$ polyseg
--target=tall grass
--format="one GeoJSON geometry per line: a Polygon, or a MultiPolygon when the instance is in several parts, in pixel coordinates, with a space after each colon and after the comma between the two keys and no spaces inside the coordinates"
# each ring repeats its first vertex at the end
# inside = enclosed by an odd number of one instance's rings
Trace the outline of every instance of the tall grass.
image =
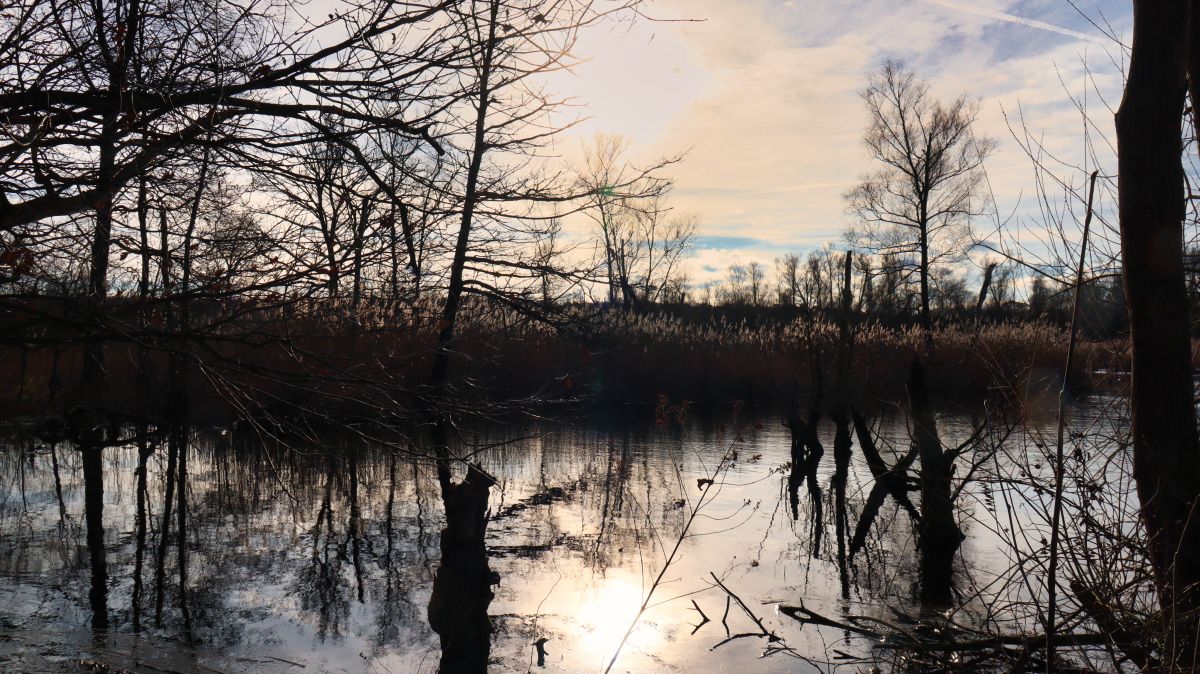
{"type": "MultiPolygon", "coordinates": [[[[451,372],[461,401],[530,398],[542,401],[649,403],[661,396],[704,404],[728,400],[775,401],[809,398],[828,388],[838,336],[836,325],[825,318],[760,321],[598,310],[588,307],[556,308],[553,322],[533,321],[520,312],[476,301],[463,309],[451,372]]],[[[402,407],[421,394],[438,328],[434,304],[397,309],[367,302],[355,313],[347,304],[306,300],[268,307],[199,306],[192,311],[200,338],[188,342],[129,338],[108,343],[107,362],[112,409],[156,411],[166,383],[166,349],[186,348],[190,365],[189,394],[195,414],[222,417],[310,402],[324,409],[402,407]],[[238,321],[222,320],[233,312],[238,321]]],[[[927,364],[934,395],[951,402],[979,400],[995,386],[1033,395],[1053,387],[1065,357],[1064,330],[1047,324],[1017,322],[976,325],[947,324],[936,326],[935,349],[927,364]]],[[[65,337],[61,343],[0,345],[0,402],[10,414],[58,412],[69,406],[81,364],[81,348],[65,337]]],[[[918,328],[892,328],[865,319],[855,327],[850,396],[858,405],[903,398],[907,364],[923,347],[918,328]]],[[[1090,371],[1125,368],[1127,357],[1123,342],[1083,342],[1070,380],[1077,392],[1090,385],[1090,371]]]]}

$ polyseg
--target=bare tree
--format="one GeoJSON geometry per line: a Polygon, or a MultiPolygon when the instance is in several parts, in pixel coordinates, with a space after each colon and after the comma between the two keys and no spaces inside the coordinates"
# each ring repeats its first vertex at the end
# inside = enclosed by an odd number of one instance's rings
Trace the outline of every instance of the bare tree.
{"type": "Polygon", "coordinates": [[[965,278],[953,267],[935,267],[931,272],[931,302],[939,312],[947,313],[961,310],[966,306],[968,299],[965,278]]]}
{"type": "Polygon", "coordinates": [[[540,284],[541,302],[548,310],[557,298],[557,289],[559,279],[550,271],[556,267],[556,260],[562,253],[561,239],[562,225],[561,221],[557,219],[552,219],[535,243],[534,263],[543,269],[540,275],[540,284]]]}
{"type": "Polygon", "coordinates": [[[914,262],[906,271],[917,276],[920,289],[920,318],[928,344],[932,338],[930,267],[959,255],[967,238],[971,218],[983,212],[982,164],[996,144],[991,139],[974,136],[971,128],[978,112],[978,103],[962,95],[947,105],[933,98],[926,83],[901,62],[890,60],[868,78],[868,85],[861,93],[870,117],[864,140],[870,157],[884,165],[879,171],[865,176],[860,184],[845,195],[850,209],[861,224],[847,236],[854,245],[873,251],[897,254],[914,262]]]}
{"type": "MultiPolygon", "coordinates": [[[[592,192],[579,193],[566,177],[546,170],[536,159],[547,140],[565,128],[551,117],[563,102],[542,91],[538,76],[565,68],[573,62],[571,52],[579,31],[635,6],[638,0],[626,0],[602,6],[574,0],[548,6],[535,0],[474,0],[453,5],[448,25],[455,46],[450,64],[455,97],[446,107],[461,115],[445,136],[451,161],[460,164],[455,180],[442,188],[456,195],[455,222],[449,237],[454,243],[445,268],[445,287],[434,354],[428,381],[430,391],[447,404],[454,397],[449,369],[463,305],[468,293],[540,318],[546,269],[535,242],[556,226],[562,205],[577,202],[592,192]]],[[[476,464],[468,465],[465,477],[455,483],[452,468],[457,462],[450,445],[453,417],[448,406],[437,411],[434,444],[437,476],[447,517],[442,535],[443,563],[436,574],[428,608],[429,623],[442,640],[441,671],[485,671],[492,628],[487,612],[495,576],[488,566],[485,542],[489,492],[495,481],[476,464]]],[[[559,275],[578,283],[579,277],[568,272],[559,275]]]]}
{"type": "Polygon", "coordinates": [[[800,282],[800,258],[798,254],[790,253],[781,258],[777,258],[775,262],[777,278],[777,291],[780,305],[788,307],[793,307],[797,305],[800,282]]]}
{"type": "Polygon", "coordinates": [[[750,303],[755,306],[758,306],[763,298],[764,290],[765,271],[763,265],[756,261],[751,261],[746,267],[750,303]]]}
{"type": "Polygon", "coordinates": [[[1200,655],[1200,554],[1200,459],[1200,441],[1196,426],[1191,335],[1184,267],[1185,174],[1182,163],[1183,146],[1180,131],[1188,82],[1196,79],[1198,7],[1195,2],[1135,0],[1132,52],[1124,95],[1116,116],[1119,182],[1119,213],[1125,288],[1130,321],[1133,378],[1131,395],[1133,467],[1159,597],[1164,635],[1164,671],[1194,671],[1200,655]]]}
{"type": "Polygon", "coordinates": [[[664,198],[671,185],[669,180],[659,174],[659,170],[675,160],[661,160],[646,168],[633,167],[626,158],[630,144],[629,140],[618,135],[598,134],[584,148],[584,160],[576,170],[580,189],[590,194],[585,212],[598,228],[609,304],[636,305],[639,298],[637,288],[642,287],[642,299],[649,299],[657,267],[664,266],[669,273],[694,234],[695,223],[690,221],[677,222],[674,234],[662,231],[670,223],[664,198]]]}
{"type": "Polygon", "coordinates": [[[305,146],[297,156],[281,162],[264,175],[266,184],[281,202],[275,217],[298,236],[292,253],[302,267],[321,280],[328,299],[339,298],[341,280],[346,274],[349,259],[356,254],[361,255],[361,246],[357,246],[360,230],[361,207],[371,186],[365,184],[365,176],[341,143],[319,140],[305,146]]]}
{"type": "Polygon", "coordinates": [[[663,302],[673,295],[677,295],[680,288],[684,285],[680,263],[690,252],[692,241],[702,219],[696,214],[673,214],[665,204],[665,193],[649,198],[648,207],[641,211],[638,220],[638,235],[640,240],[635,248],[643,252],[642,260],[636,262],[637,274],[635,285],[641,288],[642,299],[649,303],[663,302]]]}
{"type": "Polygon", "coordinates": [[[751,300],[751,294],[749,286],[749,270],[746,265],[738,264],[731,264],[727,270],[727,282],[725,286],[717,288],[717,300],[723,304],[736,305],[748,304],[751,300]]]}
{"type": "Polygon", "coordinates": [[[988,294],[993,310],[1002,313],[1007,305],[1015,299],[1015,272],[1013,266],[1008,264],[1001,264],[996,267],[988,287],[988,294]]]}

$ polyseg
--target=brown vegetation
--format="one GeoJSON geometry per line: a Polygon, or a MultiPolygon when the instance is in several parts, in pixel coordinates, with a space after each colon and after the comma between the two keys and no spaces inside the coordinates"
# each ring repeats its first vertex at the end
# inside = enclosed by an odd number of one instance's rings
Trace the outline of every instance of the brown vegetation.
{"type": "MultiPolygon", "coordinates": [[[[832,369],[837,351],[838,325],[824,319],[763,323],[684,319],[667,313],[643,314],[570,309],[570,333],[549,324],[525,321],[519,314],[475,302],[465,308],[451,364],[458,395],[477,400],[597,401],[651,403],[659,394],[704,404],[736,399],[770,402],[811,395],[814,372],[832,369]]],[[[414,311],[397,316],[383,308],[365,306],[355,315],[331,322],[328,303],[314,302],[250,314],[254,319],[220,329],[223,340],[209,338],[188,356],[198,374],[189,378],[189,397],[194,417],[218,420],[320,404],[325,411],[363,412],[359,403],[387,395],[404,409],[427,378],[437,334],[437,322],[414,311]]],[[[1065,355],[1064,330],[1045,324],[1005,322],[980,326],[938,325],[935,332],[938,357],[927,366],[931,393],[937,400],[961,403],[980,400],[997,385],[1034,396],[1050,389],[1065,355]]],[[[82,348],[78,343],[0,345],[0,403],[16,414],[67,413],[81,373],[82,348]]],[[[909,362],[923,344],[918,326],[891,328],[870,322],[857,326],[847,399],[858,405],[905,398],[906,369],[896,364],[909,362]]],[[[104,407],[136,417],[143,408],[152,419],[163,415],[168,350],[148,350],[132,336],[106,345],[106,377],[113,387],[104,407]],[[146,363],[147,377],[139,384],[139,364],[146,363]]],[[[1122,342],[1083,342],[1071,380],[1075,393],[1092,386],[1092,370],[1123,370],[1128,360],[1122,342]]]]}

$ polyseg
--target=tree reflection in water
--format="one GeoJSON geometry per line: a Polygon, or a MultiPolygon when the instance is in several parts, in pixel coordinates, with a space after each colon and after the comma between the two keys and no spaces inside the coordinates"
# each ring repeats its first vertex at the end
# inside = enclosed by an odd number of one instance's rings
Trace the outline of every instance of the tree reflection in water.
{"type": "Polygon", "coordinates": [[[485,542],[489,493],[496,480],[475,464],[470,464],[464,479],[458,484],[443,484],[443,502],[445,510],[445,526],[442,530],[440,543],[441,557],[428,607],[429,624],[441,639],[440,672],[486,672],[491,643],[492,626],[488,614],[488,608],[494,596],[491,588],[500,579],[489,567],[485,542]]]}
{"type": "MultiPolygon", "coordinates": [[[[553,428],[557,433],[513,444],[499,443],[510,430],[490,427],[473,434],[471,442],[495,447],[477,455],[481,464],[457,468],[462,482],[443,494],[432,461],[394,445],[333,436],[319,443],[272,443],[235,430],[134,429],[102,448],[103,544],[88,546],[82,517],[87,500],[85,454],[67,440],[54,445],[21,432],[5,441],[0,473],[13,476],[0,503],[0,620],[16,628],[57,630],[90,626],[94,615],[107,617],[110,633],[132,632],[138,622],[149,638],[194,636],[196,648],[244,657],[247,672],[267,666],[252,660],[267,653],[317,669],[416,671],[483,671],[491,660],[511,670],[533,665],[541,640],[548,668],[593,669],[610,653],[608,634],[623,631],[666,547],[679,535],[687,500],[696,498],[696,476],[729,446],[720,422],[696,417],[687,431],[645,425],[553,428]]],[[[714,571],[747,600],[800,596],[822,609],[848,595],[861,602],[904,586],[908,520],[877,506],[869,536],[849,535],[860,515],[870,474],[857,449],[847,463],[840,441],[834,444],[837,461],[817,463],[817,427],[802,427],[800,475],[781,469],[793,454],[791,438],[775,417],[764,417],[761,430],[750,430],[728,483],[690,535],[663,599],[690,593],[712,620],[692,636],[695,615],[686,599],[651,606],[622,657],[622,667],[654,669],[665,663],[755,668],[751,644],[732,644],[704,656],[720,636],[723,596],[708,594],[707,572],[714,571]],[[779,481],[818,486],[794,513],[806,524],[795,528],[770,505],[779,481]],[[815,543],[825,529],[839,544],[813,559],[815,543]]]]}

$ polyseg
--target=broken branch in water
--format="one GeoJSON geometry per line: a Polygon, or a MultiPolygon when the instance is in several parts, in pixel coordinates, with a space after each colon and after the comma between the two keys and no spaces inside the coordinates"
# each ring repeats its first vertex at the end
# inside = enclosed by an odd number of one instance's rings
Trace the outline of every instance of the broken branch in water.
{"type": "Polygon", "coordinates": [[[714,573],[710,572],[710,575],[717,586],[725,592],[728,597],[733,599],[750,619],[756,624],[760,631],[759,636],[767,637],[770,642],[774,642],[781,641],[781,638],[766,628],[761,619],[750,610],[740,597],[739,597],[726,586],[722,582],[714,573]]]}
{"type": "MultiPolygon", "coordinates": [[[[779,612],[803,624],[832,628],[872,642],[872,650],[884,649],[928,660],[930,664],[949,667],[956,662],[961,667],[965,653],[974,655],[973,666],[987,669],[1001,662],[1008,663],[1010,672],[1027,672],[1040,670],[1040,663],[1031,661],[1030,654],[1035,653],[1047,643],[1046,635],[994,634],[979,632],[958,624],[940,620],[936,625],[914,621],[915,625],[912,629],[906,629],[882,619],[866,616],[848,615],[841,619],[830,618],[804,606],[779,605],[779,612]]],[[[1108,643],[1106,635],[1090,633],[1055,634],[1055,643],[1077,646],[1101,646],[1108,643]]],[[[860,659],[866,661],[873,658],[864,654],[860,659]]]]}
{"type": "Polygon", "coordinates": [[[720,588],[726,595],[726,609],[721,621],[726,629],[727,637],[711,647],[709,651],[714,651],[721,646],[736,640],[749,637],[767,638],[767,645],[761,657],[765,657],[779,653],[783,653],[810,662],[812,661],[798,653],[785,643],[782,637],[767,629],[761,618],[750,609],[739,596],[727,587],[715,573],[709,572],[715,584],[714,587],[720,588]],[[747,632],[732,634],[727,621],[729,609],[734,601],[758,628],[758,632],[747,632]]]}
{"type": "Polygon", "coordinates": [[[691,633],[693,635],[710,620],[693,598],[691,601],[696,612],[698,612],[701,617],[701,622],[695,625],[691,633]]]}

